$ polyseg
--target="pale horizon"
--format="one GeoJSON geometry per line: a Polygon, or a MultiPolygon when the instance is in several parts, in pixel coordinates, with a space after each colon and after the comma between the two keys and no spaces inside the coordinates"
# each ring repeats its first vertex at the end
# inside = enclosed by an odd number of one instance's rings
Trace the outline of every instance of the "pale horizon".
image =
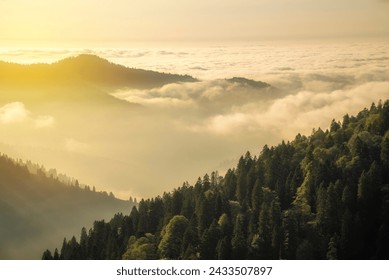
{"type": "Polygon", "coordinates": [[[379,0],[351,0],[314,2],[306,0],[276,0],[213,1],[204,3],[192,0],[178,3],[172,0],[164,1],[151,0],[140,2],[118,0],[109,2],[86,0],[81,2],[73,0],[64,2],[56,2],[45,0],[30,1],[22,0],[9,1],[3,0],[0,4],[1,15],[0,20],[0,42],[19,42],[20,46],[52,44],[75,45],[82,43],[109,44],[117,42],[153,42],[186,41],[277,40],[342,39],[355,38],[389,38],[389,1],[379,0]]]}

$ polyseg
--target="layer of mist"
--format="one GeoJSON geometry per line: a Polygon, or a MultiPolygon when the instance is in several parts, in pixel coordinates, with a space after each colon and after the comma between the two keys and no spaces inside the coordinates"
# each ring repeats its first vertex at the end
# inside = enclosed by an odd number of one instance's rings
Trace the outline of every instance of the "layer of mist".
{"type": "Polygon", "coordinates": [[[49,245],[54,248],[61,248],[61,241],[66,236],[78,236],[82,227],[91,227],[95,220],[109,219],[117,213],[129,214],[134,202],[116,199],[113,194],[97,191],[93,186],[80,186],[78,181],[70,178],[53,170],[47,171],[38,165],[14,160],[4,155],[0,155],[0,251],[0,259],[40,259],[43,249],[49,245]]]}
{"type": "MultiPolygon", "coordinates": [[[[128,50],[110,50],[88,51],[127,65],[143,66],[147,69],[194,75],[201,81],[167,80],[160,85],[141,86],[134,84],[112,83],[108,86],[89,81],[85,83],[45,84],[30,86],[0,85],[0,149],[10,155],[43,163],[49,167],[54,167],[85,182],[113,192],[120,197],[151,197],[179,186],[186,180],[194,182],[200,174],[217,170],[221,173],[235,164],[237,158],[248,150],[255,154],[266,144],[272,145],[283,140],[290,140],[298,133],[308,134],[319,126],[325,130],[333,118],[340,119],[346,111],[352,114],[376,101],[389,98],[389,52],[386,44],[371,44],[306,46],[292,45],[288,48],[277,46],[246,46],[239,48],[216,47],[199,49],[164,49],[128,50]]],[[[70,53],[65,51],[62,56],[70,53]]]]}

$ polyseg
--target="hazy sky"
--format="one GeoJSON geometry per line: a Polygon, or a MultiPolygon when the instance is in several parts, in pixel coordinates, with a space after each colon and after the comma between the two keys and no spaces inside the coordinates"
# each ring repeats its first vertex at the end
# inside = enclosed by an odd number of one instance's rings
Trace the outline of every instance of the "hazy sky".
{"type": "Polygon", "coordinates": [[[100,42],[130,42],[136,40],[171,40],[274,39],[287,39],[291,38],[304,39],[312,38],[377,37],[389,37],[389,1],[385,0],[265,0],[215,0],[209,1],[187,0],[144,0],[140,1],[122,0],[73,0],[63,1],[41,0],[0,0],[0,41],[36,42],[100,42]]]}
{"type": "Polygon", "coordinates": [[[203,80],[199,83],[167,85],[159,89],[113,92],[119,98],[144,105],[147,114],[128,117],[112,114],[112,118],[94,121],[94,112],[68,116],[59,108],[48,106],[34,107],[23,100],[14,99],[12,93],[1,92],[0,96],[9,94],[12,98],[0,104],[0,150],[16,158],[28,159],[72,176],[85,183],[113,192],[121,197],[151,197],[179,186],[187,179],[192,183],[206,172],[216,170],[223,171],[236,165],[237,158],[248,150],[257,155],[264,144],[278,144],[282,139],[291,140],[298,133],[309,134],[314,126],[326,128],[333,118],[340,119],[346,113],[354,114],[372,102],[389,98],[389,51],[387,43],[364,40],[370,38],[389,39],[389,0],[217,0],[205,1],[183,0],[81,0],[54,1],[50,0],[0,0],[0,60],[23,62],[51,61],[87,51],[127,66],[181,74],[190,74],[203,80]],[[239,76],[267,82],[281,90],[282,95],[269,100],[243,86],[229,84],[224,78],[229,78],[239,76]],[[217,41],[213,47],[153,46],[145,47],[138,42],[200,42],[217,41]],[[308,39],[335,39],[335,44],[306,44],[299,41],[308,39]],[[270,43],[244,42],[239,40],[281,40],[270,43]],[[337,39],[358,38],[358,42],[338,43],[337,39]],[[218,42],[235,38],[238,46],[218,42]],[[86,121],[85,116],[92,119],[87,126],[78,120],[86,121]],[[284,44],[283,39],[297,39],[292,43],[284,44]]]}

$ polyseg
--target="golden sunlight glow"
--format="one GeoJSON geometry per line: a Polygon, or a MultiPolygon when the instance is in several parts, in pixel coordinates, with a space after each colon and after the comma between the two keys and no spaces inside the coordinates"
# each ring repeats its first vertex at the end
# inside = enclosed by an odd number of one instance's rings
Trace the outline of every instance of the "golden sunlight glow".
{"type": "MultiPolygon", "coordinates": [[[[87,259],[194,259],[311,259],[363,258],[376,259],[388,256],[388,177],[384,172],[389,166],[388,110],[389,94],[389,0],[40,0],[0,0],[0,258],[87,259]]],[[[260,267],[252,267],[248,275],[256,276],[260,267]]],[[[12,277],[20,276],[16,270],[12,270],[12,277]]]]}
{"type": "Polygon", "coordinates": [[[225,39],[308,38],[389,36],[389,20],[387,16],[389,8],[387,1],[375,0],[347,0],[341,1],[331,0],[323,2],[302,0],[289,1],[252,0],[236,1],[232,0],[199,2],[194,0],[182,1],[167,0],[163,1],[154,0],[138,1],[117,0],[111,1],[75,0],[61,1],[39,0],[35,1],[19,0],[12,1],[2,0],[0,4],[0,40],[7,41],[54,43],[63,42],[129,42],[135,40],[164,40],[225,39]]]}

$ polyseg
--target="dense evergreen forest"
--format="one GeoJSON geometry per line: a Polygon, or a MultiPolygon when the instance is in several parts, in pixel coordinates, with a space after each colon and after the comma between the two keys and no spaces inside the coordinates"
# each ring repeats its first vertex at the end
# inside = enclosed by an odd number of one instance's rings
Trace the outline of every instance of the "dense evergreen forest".
{"type": "Polygon", "coordinates": [[[264,146],[260,154],[254,157],[248,152],[240,158],[236,168],[228,170],[223,178],[216,172],[198,179],[194,187],[185,182],[180,188],[152,199],[140,201],[138,208],[133,207],[129,215],[117,214],[108,222],[96,221],[90,230],[82,229],[79,241],[74,237],[64,240],[62,248],[53,252],[48,250],[43,253],[43,259],[389,259],[389,101],[362,110],[357,116],[344,115],[342,122],[333,120],[328,130],[315,129],[309,137],[298,134],[293,141],[282,143],[274,147],[264,146]]]}
{"type": "Polygon", "coordinates": [[[112,193],[98,191],[93,187],[81,184],[76,180],[58,172],[54,169],[46,170],[43,166],[27,161],[15,160],[5,155],[0,155],[0,259],[36,259],[40,258],[42,250],[49,243],[58,247],[64,234],[76,234],[82,226],[86,224],[92,225],[93,221],[102,217],[110,218],[116,213],[132,207],[134,202],[116,199],[112,193]]]}

